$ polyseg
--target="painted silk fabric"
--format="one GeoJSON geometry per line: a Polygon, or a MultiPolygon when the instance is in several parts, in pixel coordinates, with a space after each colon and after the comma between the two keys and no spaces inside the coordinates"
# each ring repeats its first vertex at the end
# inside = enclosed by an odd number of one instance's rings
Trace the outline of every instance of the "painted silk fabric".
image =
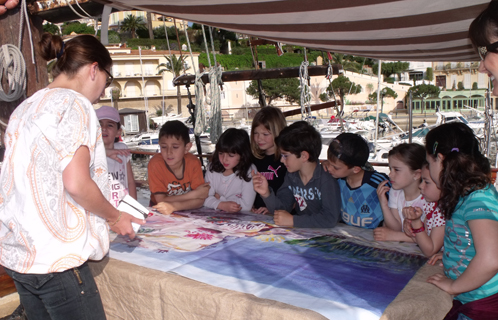
{"type": "Polygon", "coordinates": [[[111,245],[110,257],[154,269],[171,272],[202,282],[224,288],[253,294],[259,297],[270,299],[313,310],[331,319],[378,319],[387,306],[426,261],[414,244],[380,243],[373,241],[372,231],[341,224],[333,229],[287,229],[273,226],[271,216],[247,214],[230,214],[212,210],[199,210],[166,216],[155,214],[150,217],[140,231],[138,239],[131,241],[124,237],[117,237],[111,245]]]}

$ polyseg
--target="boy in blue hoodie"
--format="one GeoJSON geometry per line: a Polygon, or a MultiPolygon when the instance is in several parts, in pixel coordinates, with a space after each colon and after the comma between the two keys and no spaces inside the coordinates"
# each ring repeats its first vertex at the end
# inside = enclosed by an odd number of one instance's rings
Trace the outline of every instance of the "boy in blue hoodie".
{"type": "Polygon", "coordinates": [[[288,227],[317,228],[331,228],[336,225],[340,217],[341,202],[339,186],[335,178],[324,171],[317,160],[321,150],[321,138],[316,129],[304,121],[299,121],[282,130],[276,141],[277,145],[281,152],[281,161],[286,167],[288,171],[282,186],[278,190],[277,195],[272,191],[263,175],[253,173],[253,183],[255,191],[261,195],[269,211],[274,213],[274,222],[278,225],[288,227]]]}

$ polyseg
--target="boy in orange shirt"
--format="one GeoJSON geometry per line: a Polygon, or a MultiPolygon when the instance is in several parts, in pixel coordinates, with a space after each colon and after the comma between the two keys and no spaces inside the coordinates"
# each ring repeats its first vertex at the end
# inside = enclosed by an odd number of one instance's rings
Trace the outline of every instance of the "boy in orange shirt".
{"type": "Polygon", "coordinates": [[[176,120],[166,122],[160,130],[159,137],[160,154],[153,156],[148,165],[148,174],[149,186],[151,193],[150,205],[161,213],[168,215],[175,211],[193,209],[201,207],[208,195],[209,185],[204,182],[203,174],[200,161],[197,157],[189,152],[191,145],[188,129],[182,122],[176,120]]]}

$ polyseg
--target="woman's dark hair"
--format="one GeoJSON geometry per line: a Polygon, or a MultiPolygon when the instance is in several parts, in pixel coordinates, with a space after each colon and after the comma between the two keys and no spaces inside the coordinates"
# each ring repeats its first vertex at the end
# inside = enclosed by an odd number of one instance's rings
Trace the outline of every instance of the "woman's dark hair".
{"type": "MultiPolygon", "coordinates": [[[[256,113],[252,122],[251,139],[251,149],[254,156],[258,159],[263,159],[265,154],[264,151],[260,149],[256,142],[254,138],[255,130],[258,126],[263,125],[267,130],[271,132],[275,141],[279,134],[280,134],[281,130],[285,128],[287,124],[282,112],[278,107],[273,107],[269,106],[261,109],[256,113]]],[[[275,149],[275,160],[280,160],[280,151],[277,146],[275,149]]]]}
{"type": "Polygon", "coordinates": [[[479,15],[471,24],[469,28],[469,36],[475,48],[485,46],[491,44],[490,39],[494,37],[494,38],[498,38],[498,1],[491,1],[486,9],[482,12],[479,15]]]}
{"type": "Polygon", "coordinates": [[[37,50],[41,57],[48,61],[58,58],[52,70],[52,75],[55,79],[59,74],[64,73],[70,78],[76,74],[81,67],[97,62],[100,69],[109,69],[112,65],[112,60],[108,51],[96,37],[89,35],[83,35],[77,36],[64,43],[60,36],[44,33],[41,38],[37,50]]]}
{"type": "Polygon", "coordinates": [[[442,161],[442,167],[439,178],[439,183],[441,192],[441,196],[439,202],[439,206],[446,219],[450,219],[460,198],[465,196],[476,190],[482,189],[491,183],[490,166],[489,160],[480,152],[479,142],[475,136],[473,131],[466,125],[462,123],[447,123],[430,130],[426,137],[426,154],[436,160],[437,155],[440,154],[444,157],[442,161]]]}
{"type": "Polygon", "coordinates": [[[221,135],[216,145],[215,151],[213,155],[209,170],[213,172],[223,173],[225,169],[219,159],[219,153],[231,153],[240,155],[240,161],[233,169],[234,173],[239,177],[247,182],[251,180],[248,174],[252,164],[252,157],[249,136],[247,132],[243,129],[229,128],[221,135]]]}
{"type": "Polygon", "coordinates": [[[412,171],[422,169],[423,165],[426,161],[426,156],[424,147],[422,145],[415,143],[403,143],[396,146],[389,151],[388,156],[390,157],[392,156],[397,158],[407,165],[412,171]]]}

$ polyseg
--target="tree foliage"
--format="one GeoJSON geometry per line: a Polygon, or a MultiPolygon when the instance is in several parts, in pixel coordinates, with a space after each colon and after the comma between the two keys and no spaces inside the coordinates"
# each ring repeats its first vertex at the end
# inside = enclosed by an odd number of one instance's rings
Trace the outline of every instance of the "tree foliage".
{"type": "Polygon", "coordinates": [[[95,30],[93,26],[89,26],[85,24],[81,23],[77,21],[73,21],[71,22],[66,22],[61,26],[62,34],[65,35],[69,35],[73,32],[77,34],[95,34],[95,30]]]}
{"type": "MultiPolygon", "coordinates": [[[[335,96],[339,96],[341,104],[338,113],[339,117],[341,118],[344,111],[344,96],[351,94],[356,94],[361,93],[362,89],[361,85],[351,82],[349,78],[343,75],[339,75],[338,77],[334,79],[327,89],[327,91],[331,97],[335,95],[335,96]]],[[[342,127],[342,120],[341,125],[342,127]]]]}
{"type": "Polygon", "coordinates": [[[60,30],[58,26],[49,22],[43,25],[43,31],[46,32],[50,33],[54,35],[60,35],[60,30]]]}
{"type": "Polygon", "coordinates": [[[440,88],[436,86],[424,83],[416,86],[411,87],[408,91],[408,93],[412,92],[412,97],[416,99],[417,98],[423,99],[422,100],[422,106],[424,106],[424,100],[429,97],[438,97],[440,92],[440,88]]]}
{"type": "MultiPolygon", "coordinates": [[[[385,98],[391,98],[396,99],[398,96],[398,94],[392,89],[388,87],[384,87],[380,92],[381,101],[385,98]]],[[[369,100],[370,101],[374,103],[377,102],[377,91],[373,92],[368,96],[369,100]]]]}
{"type": "Polygon", "coordinates": [[[426,70],[426,80],[431,81],[435,80],[434,79],[433,67],[432,69],[432,67],[428,67],[426,70]]]}
{"type": "Polygon", "coordinates": [[[136,38],[136,31],[140,29],[146,29],[145,24],[145,22],[141,16],[137,17],[133,15],[130,14],[125,17],[125,19],[121,22],[120,27],[122,31],[130,31],[131,33],[132,38],[136,38]]]}
{"type": "MultiPolygon", "coordinates": [[[[178,77],[184,69],[186,57],[188,56],[184,55],[179,58],[175,55],[170,56],[164,56],[167,62],[159,64],[157,68],[158,70],[158,74],[162,74],[164,72],[168,72],[173,73],[174,77],[178,77]]],[[[181,114],[181,99],[180,86],[177,86],[177,98],[178,108],[177,110],[178,114],[181,114]]],[[[186,70],[190,69],[189,66],[186,70]]]]}
{"type": "MultiPolygon", "coordinates": [[[[384,77],[384,79],[389,78],[391,75],[396,74],[398,75],[398,79],[401,79],[400,74],[408,70],[409,66],[409,62],[405,62],[397,61],[399,62],[382,63],[381,68],[381,73],[384,77]]],[[[378,72],[378,63],[375,63],[372,68],[374,73],[377,74],[378,72]]]]}
{"type": "MultiPolygon", "coordinates": [[[[284,99],[292,104],[300,99],[299,80],[296,78],[279,78],[277,79],[270,79],[262,80],[262,87],[267,99],[267,104],[270,106],[275,99],[284,99]]],[[[256,80],[252,80],[250,86],[246,89],[246,93],[256,99],[260,99],[259,98],[258,84],[256,80]]]]}

